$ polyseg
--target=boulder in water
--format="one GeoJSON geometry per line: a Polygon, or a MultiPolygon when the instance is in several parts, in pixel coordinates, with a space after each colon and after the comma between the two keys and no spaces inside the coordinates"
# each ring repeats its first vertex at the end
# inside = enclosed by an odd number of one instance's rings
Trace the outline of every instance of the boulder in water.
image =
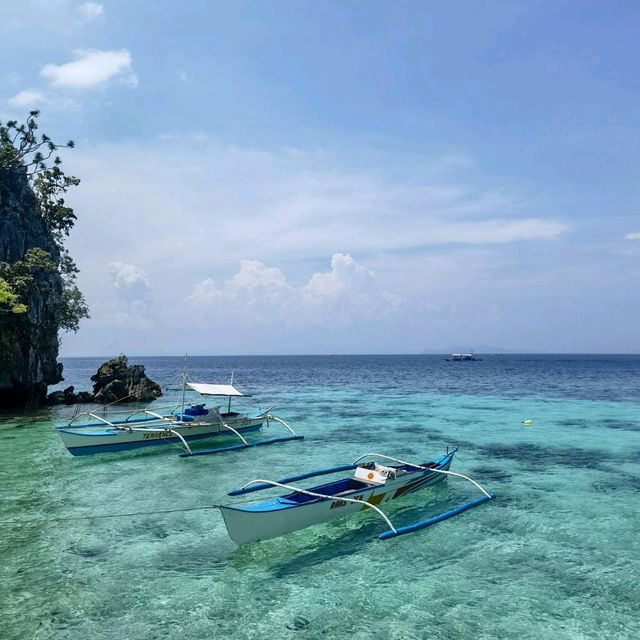
{"type": "Polygon", "coordinates": [[[107,404],[119,402],[150,402],[163,395],[160,386],[146,376],[144,364],[128,365],[127,356],[121,355],[102,364],[95,375],[90,378],[94,383],[93,389],[95,402],[101,404],[107,404]]]}

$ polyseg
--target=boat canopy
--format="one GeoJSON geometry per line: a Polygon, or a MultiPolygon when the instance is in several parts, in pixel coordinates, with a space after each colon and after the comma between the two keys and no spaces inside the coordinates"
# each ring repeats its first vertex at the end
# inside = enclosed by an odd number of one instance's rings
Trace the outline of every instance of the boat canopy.
{"type": "Polygon", "coordinates": [[[196,383],[187,383],[187,386],[202,395],[215,396],[223,396],[227,397],[234,396],[247,396],[251,394],[245,394],[238,390],[233,385],[196,383]]]}

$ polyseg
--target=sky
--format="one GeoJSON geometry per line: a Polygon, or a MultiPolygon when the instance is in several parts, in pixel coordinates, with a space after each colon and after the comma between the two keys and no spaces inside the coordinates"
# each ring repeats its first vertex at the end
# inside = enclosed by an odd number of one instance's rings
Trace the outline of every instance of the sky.
{"type": "Polygon", "coordinates": [[[0,120],[25,119],[30,109],[41,109],[40,128],[57,140],[77,142],[63,157],[65,170],[83,181],[68,198],[79,220],[66,243],[80,270],[78,283],[90,307],[91,319],[81,321],[79,333],[62,335],[62,356],[113,355],[383,353],[448,352],[455,349],[525,352],[640,353],[640,4],[635,1],[498,0],[366,1],[152,1],[2,0],[0,28],[0,120]]]}

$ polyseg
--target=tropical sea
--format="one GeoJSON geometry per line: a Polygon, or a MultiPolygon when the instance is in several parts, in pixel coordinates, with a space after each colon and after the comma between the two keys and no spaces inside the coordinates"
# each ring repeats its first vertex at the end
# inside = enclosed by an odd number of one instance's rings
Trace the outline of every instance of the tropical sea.
{"type": "MultiPolygon", "coordinates": [[[[233,371],[235,384],[305,435],[306,440],[212,456],[181,459],[175,446],[73,458],[51,427],[68,419],[74,407],[45,408],[33,415],[0,415],[0,558],[0,635],[4,640],[201,639],[221,638],[384,639],[634,639],[640,636],[640,356],[572,355],[487,355],[479,362],[450,362],[436,355],[190,357],[187,364],[192,379],[226,383],[233,371]],[[254,478],[276,478],[349,461],[372,450],[421,463],[456,445],[460,448],[451,469],[471,476],[497,496],[495,500],[423,531],[382,542],[376,536],[387,528],[375,513],[367,513],[308,528],[274,540],[238,547],[230,539],[217,509],[184,510],[235,501],[225,493],[254,478]],[[106,515],[175,510],[170,513],[102,518],[106,515]]],[[[479,496],[472,484],[451,477],[435,487],[389,503],[385,511],[396,526],[413,523],[479,496]]],[[[150,378],[170,387],[183,366],[183,358],[129,358],[145,365],[150,378]]],[[[65,384],[84,390],[103,358],[64,359],[65,384]]],[[[171,390],[153,404],[156,410],[178,401],[179,391],[171,390]]],[[[271,437],[284,432],[272,425],[271,437]]]]}

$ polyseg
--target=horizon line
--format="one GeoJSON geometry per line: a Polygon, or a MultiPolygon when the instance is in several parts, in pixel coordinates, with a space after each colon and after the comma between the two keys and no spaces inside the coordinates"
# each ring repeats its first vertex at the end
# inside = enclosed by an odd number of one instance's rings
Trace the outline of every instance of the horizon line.
{"type": "MultiPolygon", "coordinates": [[[[68,359],[77,358],[116,358],[120,355],[124,355],[128,358],[196,358],[251,357],[311,357],[358,356],[441,356],[452,355],[452,352],[441,352],[384,352],[380,353],[370,352],[355,352],[289,353],[264,353],[242,354],[139,354],[129,355],[125,354],[97,355],[59,355],[57,359],[64,358],[68,359]]],[[[614,355],[627,356],[640,356],[640,352],[571,352],[539,351],[535,352],[523,351],[468,351],[475,355],[496,356],[543,355],[566,356],[570,355],[597,356],[610,356],[614,355]]]]}

